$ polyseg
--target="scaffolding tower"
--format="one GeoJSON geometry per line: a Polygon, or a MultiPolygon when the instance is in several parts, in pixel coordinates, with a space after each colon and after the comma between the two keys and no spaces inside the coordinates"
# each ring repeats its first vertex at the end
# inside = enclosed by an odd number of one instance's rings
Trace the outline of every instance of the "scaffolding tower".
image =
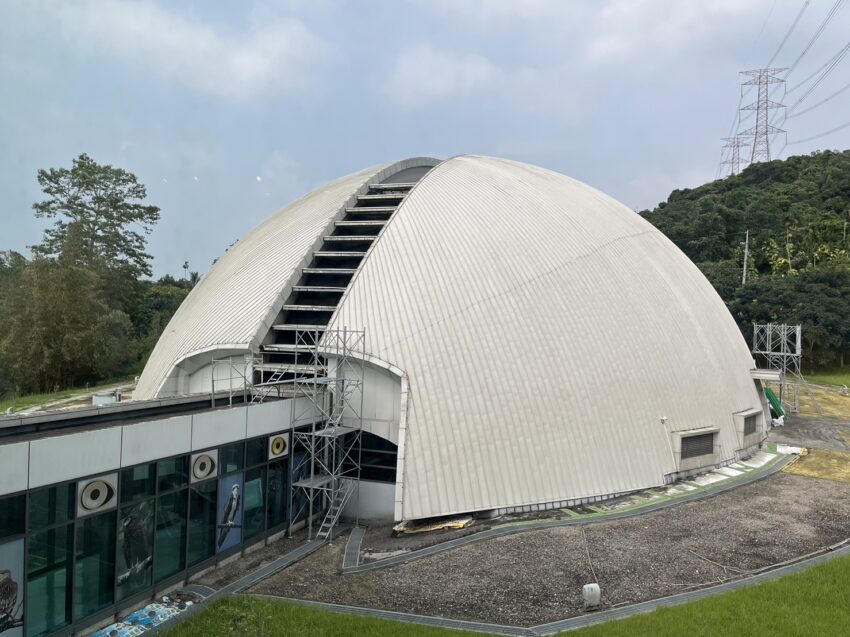
{"type": "Polygon", "coordinates": [[[304,476],[294,481],[293,488],[307,497],[308,540],[313,537],[313,522],[315,514],[324,511],[324,517],[316,535],[318,539],[330,538],[346,505],[353,498],[358,505],[361,458],[365,330],[326,330],[322,327],[295,329],[293,366],[298,372],[288,374],[283,366],[284,378],[277,382],[289,386],[292,406],[292,423],[295,446],[307,451],[298,463],[293,455],[292,476],[304,476]]]}
{"type": "Polygon", "coordinates": [[[211,407],[216,407],[216,392],[227,392],[228,405],[232,407],[234,396],[241,396],[243,404],[249,401],[254,402],[257,393],[263,391],[254,388],[252,381],[254,368],[262,362],[260,358],[250,354],[239,356],[231,356],[211,359],[211,407]],[[219,371],[225,369],[224,375],[219,371]]]}
{"type": "Polygon", "coordinates": [[[800,389],[804,388],[819,414],[820,409],[810,388],[803,377],[801,370],[802,348],[801,325],[769,324],[754,324],[752,354],[762,360],[767,368],[776,370],[780,372],[779,391],[779,400],[795,413],[800,410],[800,389]]]}

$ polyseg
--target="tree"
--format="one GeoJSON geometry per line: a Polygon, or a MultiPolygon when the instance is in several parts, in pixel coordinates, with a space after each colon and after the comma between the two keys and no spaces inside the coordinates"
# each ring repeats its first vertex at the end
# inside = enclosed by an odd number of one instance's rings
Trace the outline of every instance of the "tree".
{"type": "Polygon", "coordinates": [[[21,284],[14,299],[2,299],[11,305],[8,319],[0,331],[0,346],[9,375],[18,393],[45,392],[111,377],[119,373],[132,359],[132,324],[124,312],[110,306],[109,299],[105,298],[95,271],[38,257],[25,269],[21,284]]]}
{"type": "Polygon", "coordinates": [[[146,189],[133,174],[115,166],[98,164],[86,154],[81,154],[69,168],[38,170],[38,181],[48,199],[33,205],[37,217],[57,220],[53,226],[45,230],[42,242],[32,248],[35,255],[59,260],[71,266],[118,272],[136,278],[142,275],[150,276],[149,254],[145,252],[147,235],[159,218],[159,207],[139,203],[146,198],[146,189]]]}
{"type": "Polygon", "coordinates": [[[836,152],[827,151],[751,165],[739,174],[692,189],[676,190],[654,210],[641,213],[696,262],[731,310],[747,342],[752,339],[752,322],[802,323],[804,339],[804,358],[807,368],[843,365],[850,348],[850,246],[845,225],[850,204],[850,151],[836,152]],[[749,230],[748,285],[741,286],[743,259],[741,243],[749,230]]]}

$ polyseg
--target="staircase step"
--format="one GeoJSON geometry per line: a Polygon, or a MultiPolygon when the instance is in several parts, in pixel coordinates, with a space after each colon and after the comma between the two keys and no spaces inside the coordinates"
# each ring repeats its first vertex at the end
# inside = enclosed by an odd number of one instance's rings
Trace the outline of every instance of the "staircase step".
{"type": "Polygon", "coordinates": [[[381,194],[376,194],[358,195],[357,200],[365,202],[380,201],[384,201],[389,199],[393,200],[398,199],[403,199],[406,193],[385,193],[381,194]]]}
{"type": "Polygon", "coordinates": [[[347,289],[346,287],[324,286],[296,285],[291,289],[296,292],[313,292],[344,293],[347,289]]]}
{"type": "Polygon", "coordinates": [[[307,274],[352,274],[356,273],[356,268],[311,268],[302,268],[302,273],[307,274]]]}
{"type": "Polygon", "coordinates": [[[322,239],[326,242],[370,242],[374,241],[376,237],[372,235],[362,235],[358,236],[354,235],[349,236],[331,235],[325,235],[322,239]]]}
{"type": "Polygon", "coordinates": [[[343,221],[336,221],[335,224],[338,227],[365,227],[382,226],[386,225],[386,220],[379,220],[357,221],[341,220],[343,221]]]}
{"type": "Polygon", "coordinates": [[[330,312],[334,312],[338,306],[315,305],[284,304],[281,309],[293,311],[309,311],[330,312]]]}
{"type": "Polygon", "coordinates": [[[316,349],[316,345],[302,344],[268,344],[261,347],[262,351],[277,352],[314,352],[316,349]]]}
{"type": "Polygon", "coordinates": [[[316,251],[312,253],[316,257],[337,257],[341,258],[356,257],[362,257],[366,255],[366,252],[344,251],[316,251]]]}
{"type": "Polygon", "coordinates": [[[390,213],[396,212],[397,206],[373,206],[371,207],[349,207],[345,208],[345,212],[349,214],[370,213],[390,213]]]}
{"type": "Polygon", "coordinates": [[[402,183],[393,183],[371,184],[368,186],[370,190],[410,190],[415,186],[417,182],[406,182],[402,183]]]}

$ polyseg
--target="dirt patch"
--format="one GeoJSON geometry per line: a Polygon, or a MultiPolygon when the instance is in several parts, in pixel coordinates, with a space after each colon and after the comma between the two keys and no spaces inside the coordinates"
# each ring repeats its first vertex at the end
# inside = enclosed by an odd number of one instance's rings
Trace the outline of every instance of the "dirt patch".
{"type": "Polygon", "coordinates": [[[302,530],[293,533],[293,538],[281,538],[263,547],[250,552],[239,559],[228,563],[206,572],[197,578],[192,578],[192,582],[204,585],[216,589],[220,589],[239,579],[245,575],[268,564],[302,545],[306,542],[306,530],[302,530]]]}
{"type": "Polygon", "coordinates": [[[633,603],[690,590],[801,555],[850,537],[850,486],[782,473],[710,498],[631,518],[585,526],[533,531],[485,541],[392,568],[342,576],[339,571],[345,542],[341,540],[255,586],[251,592],[520,626],[533,625],[582,613],[581,586],[597,578],[607,605],[633,603]]]}
{"type": "Polygon", "coordinates": [[[804,416],[791,414],[787,417],[785,426],[770,429],[768,440],[772,442],[811,448],[850,452],[850,420],[846,419],[804,416]]]}

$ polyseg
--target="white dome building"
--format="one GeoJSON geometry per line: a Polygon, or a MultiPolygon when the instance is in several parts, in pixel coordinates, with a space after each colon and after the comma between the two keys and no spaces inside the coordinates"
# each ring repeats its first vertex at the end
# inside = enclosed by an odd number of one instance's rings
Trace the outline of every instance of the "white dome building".
{"type": "Polygon", "coordinates": [[[594,500],[662,484],[694,470],[732,462],[752,452],[764,440],[765,410],[748,348],[721,299],[692,262],[662,234],[633,211],[595,189],[560,174],[514,161],[463,155],[446,161],[418,158],[364,170],[331,183],[282,209],[229,250],[191,292],[167,327],[148,361],[134,396],[139,399],[210,391],[213,358],[246,354],[263,355],[265,375],[286,360],[288,328],[304,324],[366,330],[363,426],[391,460],[395,475],[376,480],[370,496],[374,511],[403,520],[475,511],[543,508],[594,500]]]}

